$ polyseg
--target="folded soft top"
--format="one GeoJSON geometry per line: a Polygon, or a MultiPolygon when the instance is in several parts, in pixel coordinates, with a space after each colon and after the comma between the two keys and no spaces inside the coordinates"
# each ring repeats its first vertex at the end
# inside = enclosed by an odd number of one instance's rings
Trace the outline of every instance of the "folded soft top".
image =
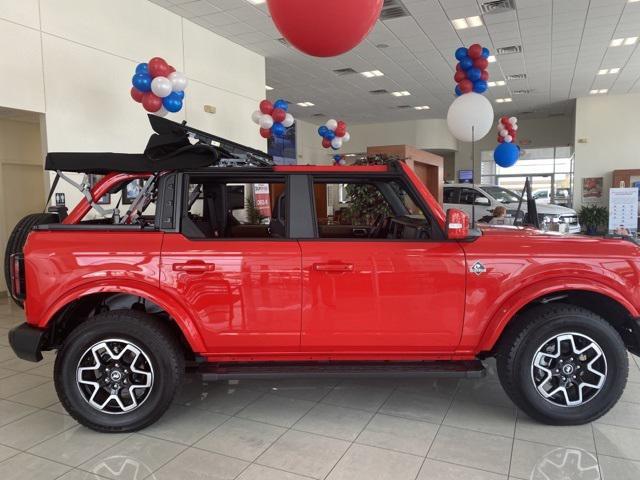
{"type": "Polygon", "coordinates": [[[234,157],[234,153],[248,154],[270,162],[272,157],[265,153],[189,127],[184,123],[180,124],[154,115],[149,115],[149,120],[155,133],[150,137],[144,152],[139,154],[119,153],[69,152],[49,153],[46,158],[45,170],[100,174],[115,172],[135,173],[158,172],[168,170],[188,170],[207,167],[218,164],[221,158],[234,157]],[[192,143],[189,138],[197,140],[197,143],[192,143]]]}

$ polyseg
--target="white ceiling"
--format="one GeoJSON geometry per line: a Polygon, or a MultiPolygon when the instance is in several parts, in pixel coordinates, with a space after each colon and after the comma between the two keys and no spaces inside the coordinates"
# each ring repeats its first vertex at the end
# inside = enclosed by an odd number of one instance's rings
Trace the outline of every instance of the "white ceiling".
{"type": "Polygon", "coordinates": [[[608,95],[640,91],[640,41],[631,46],[608,47],[613,38],[640,36],[640,1],[631,3],[626,0],[515,0],[516,10],[484,15],[482,27],[454,30],[451,19],[481,15],[480,5],[488,0],[401,0],[411,15],[378,23],[363,43],[350,52],[335,58],[317,58],[308,56],[277,41],[281,36],[271,21],[265,4],[255,6],[246,0],[150,0],[266,57],[268,85],[275,88],[267,94],[269,98],[283,98],[293,103],[292,111],[297,117],[322,123],[324,118],[312,116],[318,114],[360,123],[445,117],[447,109],[454,97],[455,48],[477,43],[488,47],[494,55],[496,48],[514,45],[522,45],[522,54],[497,55],[497,62],[489,65],[490,81],[506,80],[506,75],[526,73],[526,80],[507,80],[506,86],[490,88],[486,95],[492,101],[497,114],[514,113],[543,116],[567,113],[573,109],[573,98],[589,95],[591,89],[608,89],[608,95]],[[357,74],[338,77],[332,70],[349,67],[357,71],[381,70],[385,76],[369,79],[357,74]],[[369,90],[410,91],[412,96],[372,95],[369,90]],[[621,68],[617,75],[597,75],[598,71],[605,68],[621,68]],[[402,109],[401,105],[419,106],[430,105],[430,110],[402,109]],[[294,104],[305,101],[315,103],[314,107],[302,108],[294,104]],[[496,98],[512,97],[512,103],[495,103],[496,98]],[[514,95],[515,90],[531,90],[529,94],[514,95]]]}

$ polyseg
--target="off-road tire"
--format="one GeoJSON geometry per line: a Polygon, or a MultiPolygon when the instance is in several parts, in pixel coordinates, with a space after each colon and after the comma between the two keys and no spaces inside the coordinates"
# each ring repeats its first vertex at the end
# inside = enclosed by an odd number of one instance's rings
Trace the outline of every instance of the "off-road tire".
{"type": "MultiPolygon", "coordinates": [[[[8,239],[4,259],[4,271],[7,289],[10,293],[11,289],[10,264],[10,256],[15,253],[22,253],[28,235],[33,228],[38,225],[58,223],[59,219],[58,215],[47,213],[38,213],[28,215],[23,218],[17,223],[8,239]]],[[[16,304],[22,307],[22,302],[15,300],[16,304]]]]}
{"type": "Polygon", "coordinates": [[[55,387],[60,401],[69,414],[81,424],[91,429],[102,432],[129,432],[139,430],[153,423],[161,417],[170,405],[181,383],[185,369],[184,352],[178,340],[162,319],[155,318],[145,313],[132,310],[117,310],[100,314],[86,321],[74,329],[65,340],[57,355],[54,370],[55,387]],[[87,349],[99,342],[111,338],[122,339],[133,343],[148,357],[153,368],[153,386],[145,401],[135,410],[118,414],[105,413],[95,408],[83,397],[76,379],[77,368],[80,360],[87,349]]]}
{"type": "Polygon", "coordinates": [[[531,308],[514,320],[514,325],[506,330],[496,353],[498,377],[505,391],[515,404],[530,417],[541,422],[554,425],[580,425],[596,420],[605,414],[617,403],[626,385],[629,369],[627,351],[619,333],[606,320],[587,309],[572,305],[559,303],[552,303],[531,308]],[[538,392],[532,378],[531,367],[538,348],[549,338],[555,335],[570,332],[585,335],[594,340],[600,347],[607,363],[607,375],[599,392],[587,402],[577,406],[561,406],[550,403],[538,392]]]}

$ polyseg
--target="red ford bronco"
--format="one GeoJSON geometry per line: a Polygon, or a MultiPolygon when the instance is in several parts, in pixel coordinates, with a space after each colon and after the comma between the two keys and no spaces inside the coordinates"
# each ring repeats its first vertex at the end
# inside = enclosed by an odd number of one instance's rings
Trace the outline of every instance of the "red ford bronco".
{"type": "Polygon", "coordinates": [[[15,229],[8,244],[9,283],[13,298],[25,307],[26,322],[10,331],[10,344],[19,358],[39,362],[43,350],[58,350],[54,374],[57,393],[66,410],[82,424],[99,431],[114,432],[138,430],[157,420],[171,403],[186,368],[196,368],[209,379],[285,376],[426,375],[481,376],[486,357],[496,357],[501,384],[515,403],[531,417],[554,425],[582,424],[602,416],[618,402],[627,381],[629,352],[640,353],[640,248],[629,241],[549,234],[530,228],[469,228],[468,216],[453,209],[445,213],[420,180],[403,162],[369,166],[271,166],[263,153],[158,117],[152,117],[153,134],[144,154],[53,153],[47,156],[46,168],[73,182],[67,172],[106,174],[97,185],[77,184],[85,197],[68,215],[38,214],[26,217],[15,229]],[[129,205],[123,216],[98,204],[105,194],[118,195],[129,205]]]}

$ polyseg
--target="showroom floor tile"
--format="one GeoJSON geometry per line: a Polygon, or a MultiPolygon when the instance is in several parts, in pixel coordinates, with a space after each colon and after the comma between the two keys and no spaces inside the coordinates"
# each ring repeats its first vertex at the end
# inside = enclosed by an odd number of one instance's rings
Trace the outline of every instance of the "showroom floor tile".
{"type": "Polygon", "coordinates": [[[480,380],[340,380],[292,379],[268,381],[202,382],[197,376],[189,376],[170,410],[156,424],[136,434],[101,435],[78,425],[59,405],[51,379],[55,354],[47,353],[44,361],[36,364],[16,359],[5,338],[9,328],[22,321],[22,311],[0,299],[0,479],[70,480],[141,479],[307,480],[311,479],[346,480],[374,479],[387,480],[512,480],[578,478],[614,480],[636,480],[640,479],[640,358],[631,357],[629,384],[619,405],[594,424],[571,427],[551,427],[531,420],[515,408],[498,383],[493,362],[488,362],[488,375],[480,380]]]}

